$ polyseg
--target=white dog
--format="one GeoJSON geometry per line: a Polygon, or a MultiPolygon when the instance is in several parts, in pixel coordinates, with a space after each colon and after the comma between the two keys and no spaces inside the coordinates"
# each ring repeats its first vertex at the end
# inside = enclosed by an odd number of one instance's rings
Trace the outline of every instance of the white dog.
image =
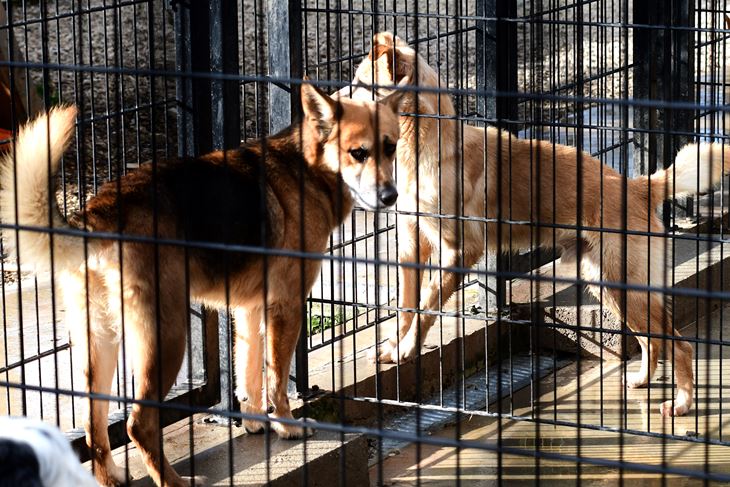
{"type": "Polygon", "coordinates": [[[31,420],[27,418],[0,416],[0,487],[20,486],[57,487],[65,486],[74,487],[94,487],[98,485],[90,473],[81,466],[68,441],[57,428],[44,422],[31,420]]]}

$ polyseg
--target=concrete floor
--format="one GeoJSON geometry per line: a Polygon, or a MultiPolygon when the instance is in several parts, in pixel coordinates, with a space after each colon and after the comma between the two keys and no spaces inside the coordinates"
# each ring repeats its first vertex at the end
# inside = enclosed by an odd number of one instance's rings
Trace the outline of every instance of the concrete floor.
{"type": "MultiPolygon", "coordinates": [[[[620,427],[622,416],[630,429],[682,435],[694,431],[707,438],[728,440],[730,410],[720,401],[722,388],[730,375],[730,352],[715,345],[709,350],[700,345],[696,373],[700,384],[697,404],[687,417],[666,424],[656,412],[672,370],[659,368],[650,390],[629,391],[625,416],[620,383],[622,368],[618,362],[582,361],[580,374],[575,364],[557,373],[557,390],[549,376],[536,387],[534,408],[530,406],[529,391],[514,395],[514,415],[522,416],[537,415],[575,423],[579,403],[582,424],[620,427]]],[[[708,463],[704,445],[678,440],[665,442],[645,436],[625,434],[623,451],[616,433],[545,424],[538,426],[533,422],[502,420],[501,429],[505,445],[529,450],[576,455],[580,433],[580,455],[593,458],[612,459],[660,464],[664,457],[670,466],[699,470],[707,462],[712,472],[730,473],[730,450],[723,446],[707,448],[708,463]]],[[[481,450],[456,450],[423,447],[419,465],[416,448],[408,447],[383,463],[382,478],[388,483],[408,485],[416,483],[420,466],[420,480],[425,483],[454,485],[458,464],[460,478],[467,483],[489,484],[498,481],[498,455],[481,450]]],[[[355,378],[374,373],[376,367],[364,358],[375,342],[374,328],[356,332],[352,337],[309,353],[310,383],[328,391],[352,384],[355,378]]],[[[395,266],[381,266],[378,280],[373,265],[345,265],[344,271],[324,265],[321,280],[314,288],[314,296],[324,299],[355,299],[373,304],[394,304],[395,266]],[[346,284],[332,285],[342,276],[357,276],[346,284]]],[[[49,285],[40,278],[38,292],[24,282],[22,292],[24,356],[41,353],[66,340],[62,309],[58,310],[54,335],[49,285]]],[[[215,482],[227,483],[230,460],[226,443],[231,437],[236,455],[262,450],[261,442],[240,439],[242,431],[224,429],[195,421],[192,426],[199,467],[214,473],[215,482]]],[[[538,465],[532,456],[503,455],[501,472],[504,481],[533,483],[539,471],[541,482],[573,483],[576,477],[576,463],[541,460],[538,465]]],[[[28,392],[25,399],[27,415],[59,423],[63,430],[79,425],[79,415],[68,414],[69,410],[81,411],[78,400],[72,402],[68,396],[28,392]]],[[[70,355],[67,350],[55,356],[50,355],[25,368],[25,383],[71,389],[70,355]]],[[[0,368],[20,359],[19,309],[17,287],[5,288],[6,336],[0,339],[0,368]]],[[[494,419],[475,416],[459,424],[460,437],[493,445],[501,426],[494,419]]],[[[190,448],[187,422],[169,428],[165,447],[178,467],[188,469],[190,448]]],[[[580,473],[583,480],[611,485],[618,482],[618,471],[584,464],[580,473]]],[[[0,414],[21,414],[23,393],[17,389],[0,388],[0,414]]],[[[444,319],[442,335],[432,332],[426,344],[432,348],[455,338],[461,331],[450,319],[444,319]]],[[[729,308],[721,316],[717,312],[710,324],[713,338],[730,337],[729,308]]],[[[307,445],[307,452],[323,448],[336,449],[338,441],[318,435],[307,445]]],[[[311,337],[312,346],[332,336],[352,330],[352,323],[311,337]]],[[[235,458],[232,479],[245,479],[252,466],[235,458]]],[[[627,471],[624,479],[659,483],[662,477],[627,471]]],[[[340,255],[368,257],[364,241],[342,251],[340,255]]],[[[378,257],[394,260],[394,247],[382,243],[378,257]]],[[[464,292],[466,310],[471,302],[478,303],[478,296],[473,288],[464,292]]],[[[14,383],[22,381],[17,368],[0,379],[14,383]]],[[[372,320],[380,310],[371,310],[356,319],[361,324],[372,320]]],[[[354,234],[373,230],[359,217],[354,234]]],[[[466,320],[466,332],[484,325],[478,320],[466,320]]],[[[387,336],[394,324],[392,320],[381,327],[380,338],[387,336]]],[[[443,430],[436,435],[455,438],[457,427],[443,430]]],[[[298,450],[294,444],[284,442],[281,448],[293,454],[298,450]]],[[[144,477],[144,470],[135,470],[133,459],[130,465],[134,478],[144,477]]],[[[370,471],[370,481],[378,481],[378,465],[370,471]]],[[[672,486],[681,484],[679,479],[671,478],[672,486]]],[[[704,321],[699,336],[706,337],[704,321]]],[[[635,360],[628,367],[633,370],[639,367],[635,360]]],[[[347,235],[335,235],[334,244],[347,235]]],[[[76,387],[81,383],[77,377],[72,384],[76,387]]]]}
{"type": "MultiPolygon", "coordinates": [[[[336,479],[341,478],[353,485],[363,485],[367,483],[365,438],[355,435],[341,435],[333,432],[317,432],[309,439],[295,441],[278,439],[275,434],[247,435],[242,427],[210,422],[211,416],[199,415],[165,428],[164,437],[166,455],[171,464],[180,475],[188,476],[192,475],[205,477],[207,486],[225,486],[300,485],[305,477],[309,479],[323,474],[328,478],[336,479]],[[338,455],[344,450],[347,454],[343,461],[338,455]]],[[[115,449],[114,458],[117,465],[128,469],[132,487],[154,487],[154,482],[149,478],[136,448],[131,447],[115,449]]]]}
{"type": "MultiPolygon", "coordinates": [[[[506,419],[500,420],[474,415],[454,426],[437,433],[439,437],[477,441],[495,449],[500,429],[503,447],[516,448],[525,455],[504,454],[501,458],[492,451],[421,446],[420,453],[414,444],[371,467],[370,478],[374,486],[381,477],[386,485],[400,486],[420,484],[437,485],[454,485],[458,476],[463,485],[497,485],[500,478],[507,485],[534,485],[538,477],[540,485],[574,485],[580,476],[580,485],[620,485],[623,478],[623,485],[701,485],[703,481],[680,475],[665,475],[613,468],[582,463],[579,472],[576,462],[534,458],[536,453],[556,454],[603,460],[631,462],[682,469],[701,474],[706,467],[709,472],[730,475],[730,447],[676,439],[668,440],[628,432],[623,434],[608,431],[506,419]]],[[[695,364],[697,395],[695,406],[686,417],[664,420],[658,412],[659,403],[670,395],[671,365],[662,361],[649,389],[629,390],[624,410],[624,392],[621,382],[624,366],[619,362],[581,361],[564,368],[536,384],[534,408],[530,406],[530,390],[524,390],[515,395],[513,414],[522,417],[536,417],[586,425],[620,428],[623,423],[629,430],[670,434],[686,438],[730,441],[730,401],[723,398],[730,374],[730,348],[700,344],[696,349],[699,360],[695,364]]],[[[711,320],[700,323],[699,338],[710,336],[715,339],[730,336],[730,306],[712,315],[711,320]]],[[[629,371],[637,370],[639,364],[636,359],[628,363],[629,371]]],[[[684,335],[695,336],[696,329],[689,329],[684,335]]],[[[713,485],[726,485],[719,482],[709,482],[713,485]]],[[[504,404],[505,411],[509,411],[509,404],[504,404]]]]}

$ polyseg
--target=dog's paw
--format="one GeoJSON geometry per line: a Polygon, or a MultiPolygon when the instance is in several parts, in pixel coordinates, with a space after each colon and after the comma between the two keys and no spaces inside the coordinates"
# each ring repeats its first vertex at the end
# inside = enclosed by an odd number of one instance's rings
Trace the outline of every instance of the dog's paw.
{"type": "Polygon", "coordinates": [[[402,364],[411,360],[414,359],[419,350],[415,336],[409,332],[400,342],[397,346],[393,347],[391,357],[392,362],[402,364]]]}
{"type": "Polygon", "coordinates": [[[122,486],[127,484],[125,470],[112,462],[101,468],[97,467],[95,474],[97,482],[102,486],[109,487],[113,487],[122,486]]]}
{"type": "Polygon", "coordinates": [[[368,354],[368,358],[373,364],[377,359],[378,363],[384,364],[397,363],[402,364],[414,359],[420,348],[417,346],[415,336],[409,333],[403,339],[398,342],[391,340],[382,343],[379,347],[372,349],[368,354]]]}
{"type": "Polygon", "coordinates": [[[633,389],[646,387],[649,383],[649,377],[645,374],[641,372],[636,372],[632,373],[627,373],[624,377],[622,374],[622,380],[629,389],[633,389]]]}
{"type": "Polygon", "coordinates": [[[260,421],[254,420],[249,420],[243,419],[242,424],[247,434],[260,434],[264,432],[264,423],[260,421]]]}
{"type": "MultiPolygon", "coordinates": [[[[275,421],[272,422],[272,427],[279,437],[283,439],[292,440],[300,439],[304,437],[311,437],[314,433],[314,429],[311,427],[302,427],[289,424],[285,424],[275,421]]],[[[311,419],[306,422],[310,424],[315,422],[311,419]]]]}
{"type": "Polygon", "coordinates": [[[377,347],[370,350],[368,354],[368,359],[371,363],[375,363],[377,359],[377,361],[382,364],[385,363],[393,363],[392,359],[393,355],[394,346],[392,341],[389,340],[384,342],[377,347]]]}
{"type": "Polygon", "coordinates": [[[689,411],[690,405],[685,402],[677,401],[676,404],[674,400],[669,400],[662,403],[660,407],[660,411],[662,416],[664,417],[683,416],[689,411]]]}
{"type": "MultiPolygon", "coordinates": [[[[265,426],[264,422],[257,420],[244,418],[242,421],[242,425],[248,434],[258,434],[263,433],[265,426]]],[[[265,411],[252,405],[252,404],[245,400],[240,401],[241,412],[246,414],[265,415],[265,411]]]]}

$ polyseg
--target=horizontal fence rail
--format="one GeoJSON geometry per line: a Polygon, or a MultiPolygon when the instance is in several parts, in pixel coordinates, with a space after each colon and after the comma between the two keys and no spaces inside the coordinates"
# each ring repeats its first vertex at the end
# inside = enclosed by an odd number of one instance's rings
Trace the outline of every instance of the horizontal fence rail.
{"type": "MultiPolygon", "coordinates": [[[[207,477],[208,484],[414,484],[611,483],[730,482],[724,390],[728,375],[728,179],[728,121],[730,10],[725,0],[641,2],[635,0],[275,1],[23,1],[0,3],[0,207],[1,256],[0,416],[26,416],[59,428],[96,481],[129,484],[149,474],[157,485],[175,484],[178,475],[207,477]],[[22,127],[53,108],[74,105],[77,111],[56,176],[48,139],[57,127],[48,122],[32,144],[21,145],[22,127]],[[44,161],[34,204],[24,197],[32,150],[44,161]],[[226,175],[215,180],[205,175],[171,184],[168,175],[187,163],[226,175]],[[372,171],[377,205],[371,210],[359,189],[372,171]],[[67,267],[63,244],[82,250],[78,267],[67,267]],[[384,204],[381,192],[390,180],[399,193],[394,206],[384,204]],[[387,155],[381,133],[400,133],[395,151],[387,155]],[[30,238],[42,243],[50,269],[43,268],[30,238]],[[394,114],[382,100],[390,92],[401,99],[394,114]],[[59,212],[30,223],[27,216],[48,209],[59,212]],[[107,200],[109,214],[94,213],[107,200]],[[134,306],[149,302],[146,316],[134,306]]],[[[1,441],[26,442],[39,456],[42,449],[29,436],[0,433],[1,441]]]]}

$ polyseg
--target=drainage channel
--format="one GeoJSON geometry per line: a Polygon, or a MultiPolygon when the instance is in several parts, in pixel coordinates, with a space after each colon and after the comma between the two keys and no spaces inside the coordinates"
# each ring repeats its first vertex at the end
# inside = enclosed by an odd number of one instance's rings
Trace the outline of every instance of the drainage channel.
{"type": "MultiPolygon", "coordinates": [[[[466,411],[485,411],[488,402],[490,405],[529,385],[534,380],[539,380],[551,373],[571,363],[570,359],[524,353],[520,353],[502,362],[501,367],[497,365],[489,367],[486,373],[482,371],[471,376],[464,381],[464,387],[459,391],[455,385],[444,390],[442,396],[436,395],[423,403],[432,406],[443,405],[449,407],[458,404],[466,411]],[[502,383],[498,392],[498,381],[502,383]]],[[[457,413],[451,410],[421,409],[419,419],[415,408],[411,408],[407,411],[393,416],[384,421],[383,429],[404,432],[433,432],[457,421],[457,413]]],[[[393,439],[383,439],[382,444],[382,456],[386,457],[408,446],[411,442],[393,439]]],[[[377,454],[369,462],[371,466],[378,462],[377,454]]]]}

